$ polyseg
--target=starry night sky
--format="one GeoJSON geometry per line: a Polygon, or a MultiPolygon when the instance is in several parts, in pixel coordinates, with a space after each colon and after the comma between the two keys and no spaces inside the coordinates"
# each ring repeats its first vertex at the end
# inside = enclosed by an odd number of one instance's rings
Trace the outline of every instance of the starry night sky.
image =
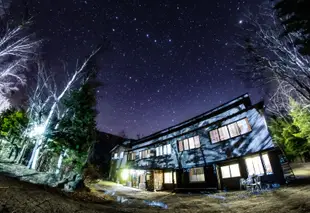
{"type": "MultiPolygon", "coordinates": [[[[112,43],[111,48],[101,56],[99,78],[105,86],[98,90],[98,128],[103,131],[117,134],[124,130],[128,137],[136,138],[137,133],[144,136],[176,124],[206,111],[232,99],[248,91],[254,103],[262,98],[262,92],[256,89],[246,87],[235,73],[235,64],[240,57],[235,50],[234,42],[235,36],[241,29],[237,26],[242,24],[242,14],[246,8],[256,7],[262,0],[142,0],[32,0],[28,0],[30,12],[34,22],[33,27],[39,38],[45,39],[45,44],[42,49],[42,53],[47,61],[55,67],[62,61],[66,61],[69,65],[76,63],[76,59],[82,59],[106,38],[112,43]]],[[[21,9],[23,4],[17,2],[15,6],[21,9]]]]}

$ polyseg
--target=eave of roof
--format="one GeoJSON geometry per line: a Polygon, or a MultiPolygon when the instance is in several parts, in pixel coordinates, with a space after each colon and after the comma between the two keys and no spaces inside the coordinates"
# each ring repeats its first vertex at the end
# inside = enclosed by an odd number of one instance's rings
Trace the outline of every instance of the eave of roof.
{"type": "Polygon", "coordinates": [[[200,119],[204,119],[213,114],[221,110],[222,109],[227,108],[232,105],[241,101],[244,101],[245,103],[245,100],[249,101],[249,104],[251,104],[251,102],[248,93],[246,93],[229,101],[206,112],[191,118],[173,126],[167,128],[159,131],[135,141],[133,144],[137,144],[142,143],[146,141],[150,140],[153,138],[159,137],[166,134],[170,132],[176,131],[178,129],[183,128],[188,125],[195,122],[200,119]]]}

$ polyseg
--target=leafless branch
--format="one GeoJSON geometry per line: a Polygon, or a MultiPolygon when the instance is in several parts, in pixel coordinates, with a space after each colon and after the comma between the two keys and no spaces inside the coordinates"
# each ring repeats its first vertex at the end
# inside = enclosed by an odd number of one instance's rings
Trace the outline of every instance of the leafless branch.
{"type": "Polygon", "coordinates": [[[28,62],[33,59],[36,54],[36,51],[41,41],[34,40],[32,35],[25,32],[25,28],[29,23],[24,24],[12,29],[7,28],[4,34],[0,38],[0,94],[5,97],[11,92],[19,90],[18,86],[26,84],[26,78],[25,73],[28,69],[28,62]]]}
{"type": "Polygon", "coordinates": [[[289,99],[293,98],[301,103],[310,104],[310,58],[299,53],[294,43],[295,38],[302,36],[298,33],[291,33],[283,36],[282,33],[285,29],[273,10],[271,5],[264,4],[259,9],[258,16],[250,12],[245,14],[245,23],[247,24],[245,30],[245,42],[241,43],[237,41],[237,45],[245,52],[239,65],[239,75],[253,85],[264,86],[273,91],[269,99],[268,110],[272,113],[281,116],[288,108],[289,99]]]}

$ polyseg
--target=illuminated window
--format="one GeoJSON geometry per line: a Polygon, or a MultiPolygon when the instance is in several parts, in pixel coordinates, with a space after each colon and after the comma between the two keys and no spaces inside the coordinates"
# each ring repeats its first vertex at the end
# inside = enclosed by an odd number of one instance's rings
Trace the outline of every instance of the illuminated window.
{"type": "Polygon", "coordinates": [[[268,154],[263,154],[262,157],[266,172],[266,174],[273,174],[272,168],[270,162],[268,154]]]}
{"type": "Polygon", "coordinates": [[[196,136],[192,137],[179,141],[178,142],[179,151],[181,152],[185,150],[188,150],[198,148],[200,147],[200,141],[199,136],[196,136]]]}
{"type": "Polygon", "coordinates": [[[225,166],[221,167],[222,178],[230,178],[230,171],[229,166],[225,166]]]}
{"type": "Polygon", "coordinates": [[[121,160],[124,156],[124,152],[121,152],[120,155],[121,160]]]}
{"type": "Polygon", "coordinates": [[[179,151],[182,152],[183,150],[183,141],[178,141],[178,143],[179,151]]]}
{"type": "Polygon", "coordinates": [[[231,123],[233,124],[229,124],[228,126],[230,137],[235,137],[239,135],[240,135],[240,130],[237,124],[238,123],[231,123]]]}
{"type": "Polygon", "coordinates": [[[240,134],[244,134],[249,132],[251,131],[251,127],[250,126],[247,118],[245,119],[243,119],[237,122],[238,126],[240,130],[240,134]]]}
{"type": "Polygon", "coordinates": [[[171,154],[171,144],[168,144],[166,145],[167,149],[167,153],[168,155],[171,154]]]}
{"type": "Polygon", "coordinates": [[[198,167],[196,168],[191,168],[189,174],[190,182],[201,182],[205,181],[204,170],[204,168],[202,167],[198,167]]]}
{"type": "Polygon", "coordinates": [[[148,149],[149,150],[144,150],[139,152],[140,159],[147,158],[151,157],[150,156],[150,150],[148,149]]]}
{"type": "Polygon", "coordinates": [[[170,172],[164,172],[164,183],[167,184],[171,184],[173,183],[173,179],[174,179],[174,183],[176,183],[176,175],[175,171],[173,176],[172,174],[172,171],[170,172]]]}
{"type": "Polygon", "coordinates": [[[241,176],[240,173],[239,165],[237,164],[233,164],[229,166],[230,168],[231,177],[240,177],[241,176]]]}
{"type": "Polygon", "coordinates": [[[189,147],[190,149],[194,149],[195,147],[194,138],[192,137],[188,139],[189,143],[189,147]]]}
{"type": "Polygon", "coordinates": [[[249,176],[256,175],[264,175],[264,170],[262,162],[260,156],[256,156],[252,157],[249,157],[245,159],[248,173],[249,176]]]}
{"type": "Polygon", "coordinates": [[[253,157],[249,157],[245,159],[248,173],[249,176],[254,175],[274,174],[273,173],[272,168],[267,152],[265,155],[264,153],[261,157],[258,155],[253,157]]]}
{"type": "Polygon", "coordinates": [[[223,166],[221,167],[221,171],[222,177],[223,179],[228,178],[239,177],[241,176],[240,173],[239,165],[237,164],[230,164],[232,165],[223,166]]]}
{"type": "Polygon", "coordinates": [[[156,156],[166,155],[170,155],[171,153],[171,144],[167,144],[162,146],[156,147],[156,156]]]}
{"type": "Polygon", "coordinates": [[[210,135],[212,143],[215,143],[220,141],[219,134],[218,135],[218,130],[216,129],[211,131],[210,130],[210,135]]]}
{"type": "Polygon", "coordinates": [[[218,129],[218,130],[220,138],[220,140],[225,140],[230,138],[228,131],[228,130],[227,126],[224,126],[218,129]]]}
{"type": "Polygon", "coordinates": [[[200,141],[199,136],[195,136],[194,138],[195,148],[199,148],[200,146],[200,141]]]}
{"type": "Polygon", "coordinates": [[[161,156],[163,154],[162,151],[162,146],[158,146],[160,147],[156,147],[156,156],[161,156]]]}
{"type": "Polygon", "coordinates": [[[114,153],[114,157],[112,158],[117,159],[118,157],[118,153],[114,153]]]}
{"type": "Polygon", "coordinates": [[[184,150],[189,150],[189,146],[188,139],[185,139],[183,140],[184,150]]]}
{"type": "Polygon", "coordinates": [[[135,152],[129,152],[128,155],[128,160],[135,160],[136,156],[135,152]]]}
{"type": "Polygon", "coordinates": [[[212,143],[216,143],[220,141],[226,140],[230,138],[231,138],[247,133],[251,131],[251,127],[249,123],[247,118],[245,118],[243,119],[238,121],[221,127],[217,129],[212,130],[209,132],[211,141],[212,143]]]}

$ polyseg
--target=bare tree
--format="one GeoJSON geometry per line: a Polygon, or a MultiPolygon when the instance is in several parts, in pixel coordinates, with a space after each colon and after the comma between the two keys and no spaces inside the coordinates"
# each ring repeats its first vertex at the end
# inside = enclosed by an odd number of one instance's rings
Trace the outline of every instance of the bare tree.
{"type": "Polygon", "coordinates": [[[4,106],[9,104],[7,97],[12,91],[16,91],[19,89],[19,85],[23,85],[26,84],[26,78],[25,73],[27,70],[29,62],[36,54],[36,49],[38,48],[40,41],[34,40],[32,35],[25,32],[26,25],[21,25],[13,29],[7,28],[4,33],[0,38],[0,94],[1,104],[0,109],[4,106]]]}
{"type": "Polygon", "coordinates": [[[11,2],[10,0],[0,0],[0,16],[1,18],[6,15],[8,14],[8,10],[10,6],[11,2]]]}
{"type": "MultiPolygon", "coordinates": [[[[46,74],[45,69],[41,66],[38,67],[38,76],[37,85],[34,90],[33,94],[30,98],[29,108],[32,119],[36,123],[31,127],[35,133],[39,129],[38,135],[41,137],[36,141],[28,166],[30,168],[35,169],[39,156],[39,154],[44,144],[44,137],[41,136],[46,132],[55,116],[58,120],[65,116],[67,109],[61,109],[61,102],[64,97],[69,94],[76,84],[80,83],[85,80],[86,68],[90,60],[99,52],[100,48],[98,48],[89,55],[81,65],[78,61],[75,69],[72,73],[68,75],[68,80],[62,85],[64,85],[60,90],[57,86],[53,77],[46,74]]],[[[57,123],[56,126],[57,129],[57,123]]]]}
{"type": "Polygon", "coordinates": [[[10,103],[9,99],[1,94],[0,95],[0,113],[9,108],[10,107],[10,103]]]}
{"type": "Polygon", "coordinates": [[[289,97],[293,98],[301,103],[310,104],[310,58],[300,54],[294,42],[301,35],[295,32],[289,33],[283,36],[282,34],[285,30],[285,26],[281,24],[270,3],[260,6],[257,16],[250,12],[245,14],[244,29],[246,39],[244,43],[237,42],[238,46],[241,47],[244,52],[239,68],[240,75],[246,80],[257,86],[264,86],[271,90],[270,102],[267,109],[273,113],[281,116],[288,109],[289,97]]]}

